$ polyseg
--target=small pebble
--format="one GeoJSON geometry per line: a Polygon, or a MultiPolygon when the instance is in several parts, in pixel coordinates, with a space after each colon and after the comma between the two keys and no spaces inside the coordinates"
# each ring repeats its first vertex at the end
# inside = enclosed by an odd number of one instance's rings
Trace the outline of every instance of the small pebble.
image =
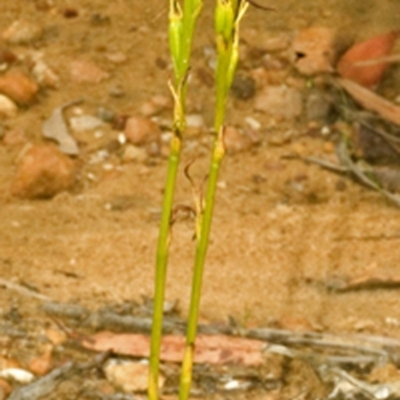
{"type": "Polygon", "coordinates": [[[0,117],[4,117],[9,118],[15,117],[17,115],[18,109],[16,105],[12,100],[5,96],[0,94],[0,117]]]}
{"type": "Polygon", "coordinates": [[[6,68],[11,64],[15,62],[18,58],[16,54],[10,50],[6,48],[1,48],[0,51],[0,64],[2,68],[6,68]]]}
{"type": "Polygon", "coordinates": [[[262,60],[262,64],[265,69],[269,71],[273,70],[278,71],[282,70],[286,67],[286,63],[280,59],[276,57],[274,57],[270,54],[267,54],[263,56],[262,60]]]}
{"type": "Polygon", "coordinates": [[[308,120],[319,121],[326,121],[331,113],[333,108],[333,98],[327,93],[323,92],[319,90],[313,90],[307,95],[306,108],[306,112],[308,120]]]}
{"type": "Polygon", "coordinates": [[[32,73],[37,82],[42,86],[50,88],[58,88],[60,84],[60,78],[43,60],[39,60],[34,63],[34,65],[32,69],[32,73]]]}
{"type": "Polygon", "coordinates": [[[104,161],[108,159],[110,155],[108,151],[104,149],[102,149],[90,155],[90,158],[88,162],[90,164],[97,164],[104,161]]]}
{"type": "Polygon", "coordinates": [[[142,115],[145,117],[150,117],[155,116],[161,112],[161,111],[160,107],[157,106],[150,100],[142,104],[139,111],[141,115],[142,115]]]}
{"type": "Polygon", "coordinates": [[[204,128],[205,125],[203,116],[199,114],[188,114],[186,117],[186,124],[188,128],[194,128],[199,129],[204,128]]]}
{"type": "Polygon", "coordinates": [[[126,92],[123,86],[119,84],[115,84],[110,87],[109,92],[110,96],[117,98],[119,98],[125,96],[126,92]]]}
{"type": "Polygon", "coordinates": [[[112,123],[114,121],[115,117],[115,113],[111,110],[105,107],[100,107],[97,109],[96,116],[99,118],[103,121],[108,123],[112,123]]]}
{"type": "Polygon", "coordinates": [[[161,95],[156,95],[144,103],[142,105],[140,109],[140,114],[146,117],[149,117],[157,115],[164,111],[172,108],[172,101],[170,97],[161,95]]]}
{"type": "Polygon", "coordinates": [[[37,376],[43,376],[48,373],[51,369],[53,364],[51,349],[51,345],[43,354],[36,357],[31,360],[28,365],[29,370],[37,376]]]}
{"type": "Polygon", "coordinates": [[[293,119],[301,115],[302,109],[302,98],[300,90],[282,85],[280,86],[268,86],[261,92],[257,95],[254,101],[254,106],[255,110],[264,112],[272,116],[290,120],[288,119],[293,119]]]}
{"type": "Polygon", "coordinates": [[[72,81],[79,83],[99,83],[104,80],[111,76],[107,72],[100,68],[92,62],[81,60],[74,60],[71,64],[71,70],[70,68],[71,77],[72,81]]]}
{"type": "Polygon", "coordinates": [[[231,89],[234,96],[239,99],[243,100],[247,100],[251,98],[255,95],[256,86],[255,81],[252,77],[242,74],[238,74],[234,77],[231,89]]]}
{"type": "Polygon", "coordinates": [[[12,71],[0,77],[0,92],[2,93],[17,103],[24,105],[32,103],[35,99],[39,89],[38,85],[31,79],[26,75],[20,72],[12,71]]]}
{"type": "Polygon", "coordinates": [[[243,29],[242,36],[243,40],[245,40],[248,45],[261,52],[267,53],[270,52],[277,52],[285,50],[289,47],[291,40],[291,33],[287,32],[275,32],[263,30],[249,29],[243,29]]]}
{"type": "Polygon", "coordinates": [[[2,38],[6,41],[13,44],[28,44],[33,42],[41,38],[43,34],[43,28],[38,24],[34,23],[23,20],[17,20],[12,23],[9,27],[4,30],[2,34],[2,38]]]}
{"type": "Polygon", "coordinates": [[[62,14],[65,18],[70,19],[75,18],[80,15],[79,14],[78,10],[76,8],[68,7],[62,11],[62,14]]]}
{"type": "Polygon", "coordinates": [[[110,163],[106,163],[102,165],[103,170],[108,171],[110,171],[114,169],[114,165],[110,163]]]}
{"type": "Polygon", "coordinates": [[[118,139],[117,137],[118,142],[122,145],[126,144],[127,139],[124,133],[120,132],[118,135],[118,139]]]}
{"type": "Polygon", "coordinates": [[[112,53],[107,53],[105,56],[107,59],[108,60],[115,64],[121,64],[125,63],[128,59],[128,58],[125,53],[121,52],[116,52],[112,53]]]}
{"type": "MultiPolygon", "coordinates": [[[[145,364],[137,362],[120,360],[114,359],[110,359],[103,368],[107,380],[125,393],[142,392],[147,390],[148,382],[149,366],[145,364]]],[[[163,386],[165,379],[162,375],[160,375],[158,384],[160,388],[163,386]]]]}
{"type": "Polygon", "coordinates": [[[324,72],[333,72],[333,68],[332,65],[336,50],[336,40],[335,33],[332,29],[325,27],[311,27],[299,31],[292,44],[291,52],[292,52],[293,63],[300,73],[307,75],[313,75],[324,72]]]}
{"type": "Polygon", "coordinates": [[[224,143],[227,153],[236,153],[240,152],[245,151],[251,148],[254,144],[250,137],[242,133],[234,127],[230,126],[225,128],[224,135],[224,143]]]}
{"type": "Polygon", "coordinates": [[[16,173],[11,186],[11,193],[16,197],[33,199],[36,198],[50,198],[63,191],[70,189],[74,183],[76,178],[76,168],[75,164],[69,157],[65,155],[54,146],[45,144],[46,145],[34,145],[25,150],[17,161],[16,173]]]}
{"type": "Polygon", "coordinates": [[[13,129],[8,131],[4,134],[3,139],[3,143],[7,146],[13,147],[20,146],[27,143],[28,140],[25,133],[22,129],[16,128],[13,129]]]}
{"type": "Polygon", "coordinates": [[[261,123],[259,121],[252,117],[248,116],[249,117],[245,117],[245,121],[246,123],[251,129],[258,130],[261,128],[261,123]]]}
{"type": "Polygon", "coordinates": [[[146,144],[145,148],[148,155],[152,157],[157,157],[161,155],[161,148],[160,141],[153,141],[147,144],[146,144]]]}
{"type": "Polygon", "coordinates": [[[106,26],[110,24],[111,20],[109,16],[107,15],[102,14],[98,12],[94,12],[90,17],[90,21],[91,25],[97,27],[106,26]]]}
{"type": "Polygon", "coordinates": [[[0,372],[0,377],[3,378],[23,384],[27,384],[32,382],[35,378],[35,376],[30,372],[21,368],[5,368],[7,369],[2,369],[0,372]]]}
{"type": "Polygon", "coordinates": [[[55,140],[59,144],[59,148],[63,153],[72,155],[76,155],[79,153],[79,149],[78,144],[74,137],[70,133],[66,123],[64,117],[63,113],[64,109],[70,107],[80,101],[73,101],[60,106],[54,109],[53,112],[49,118],[45,120],[42,126],[42,132],[44,137],[48,139],[55,140]]]}
{"type": "Polygon", "coordinates": [[[12,387],[5,379],[1,378],[0,379],[0,400],[5,400],[12,391],[12,387]]]}
{"type": "Polygon", "coordinates": [[[70,117],[69,122],[71,129],[75,131],[75,132],[79,132],[96,129],[100,127],[104,124],[102,120],[101,119],[94,116],[88,115],[82,115],[78,116],[70,117]]]}
{"type": "Polygon", "coordinates": [[[139,117],[131,117],[127,119],[124,131],[127,140],[133,144],[137,145],[141,145],[160,140],[161,133],[160,129],[154,122],[147,118],[139,117]]]}
{"type": "Polygon", "coordinates": [[[269,32],[261,32],[261,36],[257,36],[256,46],[266,52],[277,52],[285,50],[288,48],[291,42],[291,33],[287,32],[281,32],[277,33],[273,32],[269,32]]]}
{"type": "Polygon", "coordinates": [[[142,162],[146,161],[148,157],[145,149],[144,149],[131,144],[126,146],[122,156],[122,160],[125,162],[129,162],[133,161],[142,162]]]}

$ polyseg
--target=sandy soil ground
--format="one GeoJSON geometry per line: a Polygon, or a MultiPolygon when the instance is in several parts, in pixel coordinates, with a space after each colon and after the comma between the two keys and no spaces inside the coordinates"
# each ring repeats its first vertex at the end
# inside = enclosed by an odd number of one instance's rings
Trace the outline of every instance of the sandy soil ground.
{"type": "MultiPolygon", "coordinates": [[[[245,117],[253,117],[261,123],[261,143],[249,150],[227,156],[221,175],[204,281],[201,314],[202,321],[222,322],[230,315],[245,327],[263,326],[342,333],[359,332],[400,337],[399,300],[398,289],[367,289],[340,293],[331,289],[338,283],[367,276],[399,278],[400,212],[377,193],[369,190],[344,177],[287,156],[297,154],[335,159],[330,139],[317,134],[310,134],[309,123],[304,115],[296,120],[273,122],[274,117],[254,111],[252,99],[244,101],[232,98],[229,104],[228,118],[234,126],[244,126],[245,117]]],[[[21,148],[2,145],[0,149],[0,277],[30,287],[58,302],[75,302],[92,309],[108,303],[138,301],[144,296],[152,298],[156,240],[166,165],[165,156],[146,163],[122,163],[115,154],[112,159],[119,167],[106,172],[101,163],[89,166],[90,145],[83,151],[80,184],[72,193],[62,193],[50,200],[19,200],[8,194],[14,171],[14,162],[21,148]],[[96,179],[88,179],[89,171],[96,179]]],[[[144,2],[87,0],[74,5],[63,1],[16,1],[0,4],[0,25],[3,29],[19,18],[39,22],[45,27],[44,37],[32,46],[21,46],[22,52],[27,49],[42,51],[47,62],[59,75],[61,83],[59,89],[42,91],[36,104],[19,111],[17,117],[1,122],[5,129],[21,128],[30,142],[42,142],[41,125],[56,106],[84,97],[81,107],[87,114],[102,106],[122,115],[134,115],[145,101],[155,95],[168,96],[169,59],[166,41],[166,5],[154,0],[144,2]],[[69,63],[76,59],[90,60],[111,74],[109,79],[97,84],[81,84],[70,80],[69,63]],[[128,60],[120,64],[112,64],[105,55],[117,52],[125,54],[128,60]],[[77,17],[66,18],[65,9],[77,9],[77,17]]],[[[393,0],[360,2],[336,1],[283,1],[277,5],[278,11],[272,14],[251,9],[243,25],[243,37],[255,31],[291,32],[314,24],[335,28],[352,37],[363,38],[398,27],[399,4],[393,0]]],[[[168,277],[167,300],[178,300],[181,313],[185,317],[189,300],[193,251],[193,221],[181,221],[174,226],[168,277]]],[[[5,320],[11,309],[17,309],[23,318],[50,323],[39,309],[40,302],[4,288],[0,290],[0,314],[5,320]]],[[[200,72],[190,81],[189,111],[203,115],[208,127],[212,122],[212,87],[207,87],[200,72]]],[[[193,176],[200,181],[207,170],[210,135],[206,132],[189,138],[183,154],[183,166],[195,156],[193,176]]],[[[207,2],[194,52],[194,72],[206,69],[204,54],[213,44],[211,2],[207,2]]],[[[180,172],[176,203],[191,205],[190,185],[180,172]]],[[[92,148],[96,150],[118,133],[110,129],[92,148]]],[[[239,71],[245,72],[259,61],[255,56],[241,62],[239,71]]],[[[171,114],[168,110],[159,118],[168,122],[171,114]]]]}

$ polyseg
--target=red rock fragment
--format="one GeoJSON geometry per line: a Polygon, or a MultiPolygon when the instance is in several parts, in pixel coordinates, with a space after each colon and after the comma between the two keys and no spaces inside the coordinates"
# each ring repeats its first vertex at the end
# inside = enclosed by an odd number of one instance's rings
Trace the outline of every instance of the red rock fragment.
{"type": "Polygon", "coordinates": [[[161,131],[157,125],[154,122],[147,118],[139,117],[131,117],[127,119],[124,132],[126,137],[128,141],[136,145],[141,145],[159,141],[161,135],[161,131]]]}
{"type": "Polygon", "coordinates": [[[337,71],[342,77],[352,80],[365,87],[371,87],[377,84],[381,79],[383,74],[388,67],[388,63],[384,62],[368,64],[362,64],[362,62],[382,58],[390,53],[400,33],[400,31],[393,31],[385,34],[373,37],[365,41],[356,44],[343,54],[337,65],[337,71]]]}
{"type": "Polygon", "coordinates": [[[11,393],[12,389],[11,385],[4,379],[2,378],[0,378],[0,399],[6,399],[9,394],[11,393]]]}
{"type": "Polygon", "coordinates": [[[35,99],[39,89],[38,85],[31,79],[26,75],[20,72],[14,71],[0,77],[0,92],[19,104],[26,105],[32,103],[35,99]]]}
{"type": "Polygon", "coordinates": [[[52,358],[51,349],[50,349],[43,354],[37,357],[32,359],[29,363],[28,368],[31,372],[38,376],[43,376],[49,372],[52,366],[52,358]]]}
{"type": "Polygon", "coordinates": [[[55,147],[51,145],[34,145],[25,151],[20,157],[17,162],[17,168],[15,177],[11,187],[11,194],[17,197],[33,199],[34,198],[50,198],[60,192],[70,189],[75,182],[76,174],[76,167],[74,162],[67,156],[62,153],[55,147]]]}
{"type": "Polygon", "coordinates": [[[7,48],[1,48],[0,51],[0,63],[11,64],[17,61],[17,55],[7,48]]]}

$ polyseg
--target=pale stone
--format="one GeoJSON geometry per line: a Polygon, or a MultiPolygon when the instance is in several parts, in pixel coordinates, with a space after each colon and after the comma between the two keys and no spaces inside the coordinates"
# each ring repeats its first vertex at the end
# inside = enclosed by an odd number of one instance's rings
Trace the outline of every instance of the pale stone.
{"type": "MultiPolygon", "coordinates": [[[[107,380],[125,393],[146,392],[148,385],[148,380],[149,366],[145,364],[134,362],[122,362],[118,360],[112,359],[105,365],[104,370],[107,380]]],[[[163,386],[165,379],[161,374],[159,377],[159,388],[163,386]]]]}
{"type": "Polygon", "coordinates": [[[15,117],[17,115],[18,109],[16,105],[12,100],[5,96],[0,94],[0,117],[4,117],[9,118],[15,117]]]}
{"type": "Polygon", "coordinates": [[[104,125],[103,121],[101,119],[94,116],[88,115],[81,115],[79,116],[72,117],[69,119],[69,123],[72,130],[78,132],[86,131],[96,129],[104,125]]]}
{"type": "Polygon", "coordinates": [[[2,34],[2,38],[10,43],[17,44],[27,44],[40,39],[43,34],[43,30],[41,26],[37,24],[23,20],[17,20],[12,23],[9,27],[4,30],[2,34]]]}
{"type": "Polygon", "coordinates": [[[282,85],[280,86],[271,86],[267,87],[255,97],[254,107],[257,111],[261,111],[267,113],[271,116],[286,119],[293,119],[301,115],[302,109],[302,97],[300,91],[296,89],[282,85]]]}
{"type": "Polygon", "coordinates": [[[122,160],[125,162],[137,161],[138,162],[144,162],[148,158],[146,150],[145,149],[129,144],[131,145],[127,145],[122,156],[122,160]]]}
{"type": "Polygon", "coordinates": [[[253,146],[253,142],[250,137],[240,132],[234,127],[229,126],[224,129],[224,143],[227,153],[236,153],[241,152],[247,150],[253,146]]]}
{"type": "Polygon", "coordinates": [[[99,83],[109,77],[108,73],[91,62],[80,60],[74,60],[71,64],[71,78],[74,82],[81,83],[99,83]]]}

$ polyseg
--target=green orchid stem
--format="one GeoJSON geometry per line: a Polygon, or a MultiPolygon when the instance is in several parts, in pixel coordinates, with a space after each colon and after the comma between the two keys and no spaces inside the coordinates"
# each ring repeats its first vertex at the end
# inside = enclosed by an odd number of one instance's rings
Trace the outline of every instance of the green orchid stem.
{"type": "Polygon", "coordinates": [[[214,144],[207,189],[204,212],[198,216],[200,227],[200,237],[197,238],[197,242],[192,287],[191,299],[188,322],[185,351],[182,365],[179,400],[187,400],[189,397],[192,378],[192,368],[194,359],[195,343],[196,338],[201,294],[202,281],[205,261],[209,240],[214,203],[215,196],[220,167],[225,153],[222,134],[219,134],[215,139],[214,144]]]}
{"type": "Polygon", "coordinates": [[[225,149],[223,139],[227,97],[232,82],[238,59],[238,32],[239,22],[246,10],[247,5],[236,0],[217,0],[215,17],[217,49],[218,55],[216,73],[216,96],[214,128],[217,136],[214,141],[205,200],[204,209],[197,211],[196,232],[197,236],[195,260],[192,284],[192,290],[184,354],[181,375],[179,400],[185,400],[189,398],[192,379],[192,372],[194,359],[201,294],[204,267],[208,246],[219,172],[225,153],[225,149]]]}
{"type": "Polygon", "coordinates": [[[171,142],[166,184],[165,189],[161,222],[158,241],[156,263],[155,292],[152,326],[150,361],[148,391],[149,400],[158,400],[159,361],[159,357],[161,345],[162,328],[163,320],[163,308],[165,293],[165,287],[169,248],[170,225],[175,186],[181,151],[181,140],[179,135],[175,135],[171,142]]]}
{"type": "Polygon", "coordinates": [[[187,83],[192,43],[196,23],[202,7],[202,0],[183,0],[183,11],[179,0],[169,0],[170,5],[168,34],[170,51],[174,69],[174,82],[171,86],[171,91],[174,98],[174,116],[173,127],[174,135],[171,141],[161,221],[157,248],[154,303],[152,330],[151,338],[148,389],[148,400],[158,400],[159,396],[158,382],[163,319],[163,310],[170,237],[170,227],[176,180],[179,166],[182,144],[182,138],[185,128],[185,114],[187,83]]]}

